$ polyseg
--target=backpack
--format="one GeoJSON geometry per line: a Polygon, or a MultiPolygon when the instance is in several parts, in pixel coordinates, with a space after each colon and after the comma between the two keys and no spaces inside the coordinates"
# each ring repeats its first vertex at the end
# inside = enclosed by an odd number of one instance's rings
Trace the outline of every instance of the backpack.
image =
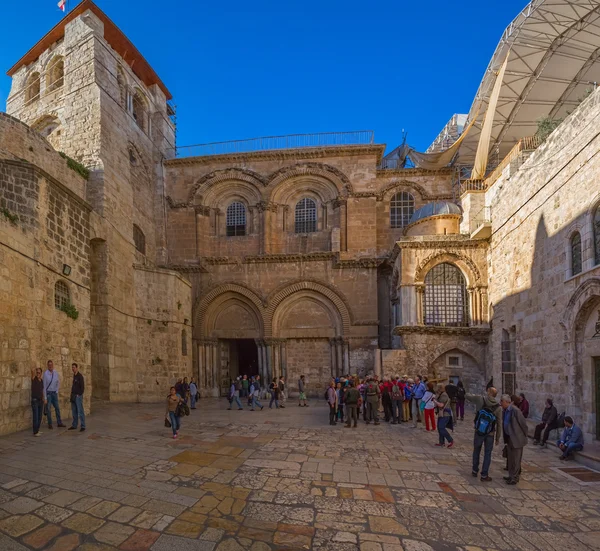
{"type": "Polygon", "coordinates": [[[392,392],[391,392],[393,401],[394,400],[399,400],[403,397],[402,396],[400,388],[397,383],[394,383],[392,387],[392,392]]]}
{"type": "Polygon", "coordinates": [[[476,415],[474,423],[476,432],[481,435],[484,436],[491,434],[495,429],[497,420],[495,415],[488,407],[483,407],[476,415]]]}
{"type": "Polygon", "coordinates": [[[235,384],[235,388],[237,392],[238,391],[241,390],[242,386],[239,380],[236,380],[235,384]]]}
{"type": "Polygon", "coordinates": [[[367,385],[367,389],[366,392],[367,396],[376,396],[377,394],[377,389],[376,385],[372,382],[371,382],[367,385]]]}
{"type": "Polygon", "coordinates": [[[457,396],[458,399],[462,401],[465,400],[466,392],[464,388],[465,387],[458,387],[457,396]]]}
{"type": "Polygon", "coordinates": [[[557,428],[564,428],[565,426],[565,420],[566,414],[567,413],[563,412],[562,413],[558,415],[556,423],[557,423],[557,428]]]}
{"type": "Polygon", "coordinates": [[[405,400],[409,400],[413,398],[413,390],[407,385],[405,388],[405,400]]]}
{"type": "Polygon", "coordinates": [[[324,396],[324,397],[327,402],[328,398],[328,387],[325,391],[324,396]]]}

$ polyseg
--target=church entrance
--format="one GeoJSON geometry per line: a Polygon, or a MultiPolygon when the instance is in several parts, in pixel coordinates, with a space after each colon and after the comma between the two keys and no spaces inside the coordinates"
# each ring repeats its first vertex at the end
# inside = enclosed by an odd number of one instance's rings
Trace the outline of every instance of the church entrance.
{"type": "Polygon", "coordinates": [[[228,361],[227,370],[231,381],[239,376],[247,375],[250,379],[250,377],[258,374],[258,349],[254,339],[229,339],[224,341],[225,346],[228,350],[228,361]]]}

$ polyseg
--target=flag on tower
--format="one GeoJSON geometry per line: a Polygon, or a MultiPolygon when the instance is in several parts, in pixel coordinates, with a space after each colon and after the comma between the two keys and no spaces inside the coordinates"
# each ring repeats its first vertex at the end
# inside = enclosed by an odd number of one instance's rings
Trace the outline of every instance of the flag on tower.
{"type": "Polygon", "coordinates": [[[66,0],[59,0],[58,5],[59,9],[60,9],[64,12],[65,12],[66,6],[66,0]]]}

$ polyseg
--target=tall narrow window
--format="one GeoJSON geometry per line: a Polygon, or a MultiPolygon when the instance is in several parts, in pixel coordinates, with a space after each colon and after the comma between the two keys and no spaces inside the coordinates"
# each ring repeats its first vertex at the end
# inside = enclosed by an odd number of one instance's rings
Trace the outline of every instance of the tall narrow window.
{"type": "Polygon", "coordinates": [[[227,207],[226,216],[226,236],[242,236],[246,235],[246,209],[244,204],[240,202],[233,202],[227,207]]]}
{"type": "Polygon", "coordinates": [[[133,227],[133,237],[136,250],[145,255],[146,254],[145,243],[145,236],[142,230],[138,226],[134,224],[133,227]]]}
{"type": "Polygon", "coordinates": [[[582,270],[582,249],[581,236],[579,232],[575,232],[571,238],[571,275],[573,276],[579,274],[582,270]]]}
{"type": "Polygon", "coordinates": [[[69,289],[66,283],[62,280],[58,280],[55,284],[55,293],[54,298],[55,304],[55,308],[60,310],[66,305],[70,304],[70,296],[69,289]]]}
{"type": "Polygon", "coordinates": [[[26,82],[25,89],[25,103],[33,102],[39,99],[40,95],[40,74],[37,72],[33,72],[28,78],[26,82]]]}
{"type": "Polygon", "coordinates": [[[57,56],[50,62],[46,71],[46,91],[51,92],[63,86],[64,80],[64,61],[61,56],[57,56]]]}
{"type": "Polygon", "coordinates": [[[295,233],[300,233],[300,234],[316,232],[317,230],[317,210],[315,201],[309,198],[303,198],[296,204],[295,211],[295,233]]]}
{"type": "Polygon", "coordinates": [[[117,72],[117,83],[119,91],[119,101],[121,106],[125,109],[127,109],[127,82],[122,68],[118,65],[117,72]]]}
{"type": "Polygon", "coordinates": [[[414,212],[415,202],[413,195],[407,192],[400,192],[393,195],[390,205],[390,220],[391,228],[402,228],[409,224],[411,218],[414,212]]]}
{"type": "Polygon", "coordinates": [[[137,89],[133,97],[132,106],[132,114],[138,126],[145,132],[147,131],[148,127],[148,112],[146,99],[140,91],[137,89]]]}
{"type": "Polygon", "coordinates": [[[511,328],[510,332],[505,329],[502,330],[501,351],[502,382],[503,388],[503,393],[511,395],[515,393],[516,385],[516,328],[511,328]]]}
{"type": "Polygon", "coordinates": [[[181,337],[181,344],[182,354],[183,356],[187,356],[187,334],[185,330],[182,330],[181,337]]]}
{"type": "Polygon", "coordinates": [[[424,325],[441,326],[468,326],[468,303],[465,279],[459,269],[454,265],[447,263],[443,263],[435,266],[428,272],[425,278],[424,307],[424,325]]]}
{"type": "Polygon", "coordinates": [[[595,261],[595,265],[600,264],[600,205],[598,205],[595,210],[593,220],[593,233],[594,243],[595,261]]]}

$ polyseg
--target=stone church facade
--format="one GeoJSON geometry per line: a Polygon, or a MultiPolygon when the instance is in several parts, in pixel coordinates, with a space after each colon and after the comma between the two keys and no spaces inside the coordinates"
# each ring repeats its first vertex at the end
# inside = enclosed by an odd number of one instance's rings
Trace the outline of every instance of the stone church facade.
{"type": "Polygon", "coordinates": [[[0,299],[0,434],[28,426],[30,369],[52,358],[63,380],[63,407],[67,407],[70,364],[78,361],[88,382],[86,409],[92,398],[113,401],[158,401],[177,377],[196,376],[202,396],[223,396],[232,378],[242,373],[287,377],[292,391],[300,374],[307,376],[309,392],[318,396],[330,377],[347,373],[426,374],[435,379],[461,378],[471,392],[479,392],[491,375],[502,390],[526,392],[538,416],[547,395],[581,420],[588,435],[596,435],[596,382],[600,380],[599,316],[600,302],[600,187],[595,180],[600,168],[596,155],[600,145],[593,131],[600,116],[598,91],[591,95],[540,147],[494,173],[485,185],[457,185],[454,169],[389,168],[382,162],[385,146],[361,139],[342,145],[278,148],[214,154],[177,155],[169,90],[122,32],[90,0],[85,0],[8,71],[13,81],[6,114],[0,114],[0,299]]]}

